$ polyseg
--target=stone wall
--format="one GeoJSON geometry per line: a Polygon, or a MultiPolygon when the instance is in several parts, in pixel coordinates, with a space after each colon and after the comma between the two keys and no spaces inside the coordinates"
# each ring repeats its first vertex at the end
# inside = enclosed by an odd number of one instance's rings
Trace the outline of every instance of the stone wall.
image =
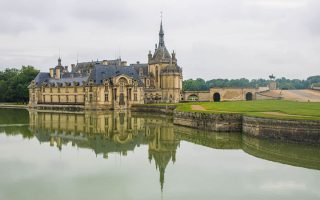
{"type": "Polygon", "coordinates": [[[168,114],[172,115],[174,110],[176,107],[177,106],[169,105],[136,105],[132,105],[131,110],[131,111],[136,112],[142,112],[155,113],[164,114],[168,114]]]}
{"type": "Polygon", "coordinates": [[[210,92],[208,91],[184,91],[183,94],[183,100],[186,101],[192,101],[196,99],[192,98],[189,97],[193,96],[191,97],[196,97],[197,99],[197,101],[210,101],[211,99],[210,92]]]}
{"type": "Polygon", "coordinates": [[[242,128],[242,132],[249,135],[261,138],[271,138],[279,140],[299,142],[314,143],[320,144],[320,121],[294,120],[287,120],[271,119],[251,117],[243,116],[242,128]]]}
{"type": "Polygon", "coordinates": [[[214,101],[213,96],[214,98],[214,94],[219,94],[220,98],[220,101],[232,101],[251,100],[255,100],[256,98],[256,93],[260,91],[259,90],[258,88],[210,88],[210,97],[211,97],[210,101],[214,101]],[[252,98],[253,99],[247,99],[247,94],[251,94],[252,98]]]}
{"type": "Polygon", "coordinates": [[[215,131],[220,132],[241,132],[242,128],[242,115],[240,114],[211,114],[207,113],[189,112],[184,112],[174,111],[174,118],[173,123],[177,125],[181,125],[183,126],[195,128],[203,130],[215,131]]]}
{"type": "Polygon", "coordinates": [[[241,114],[222,113],[218,114],[194,112],[187,112],[173,111],[173,124],[204,130],[220,132],[238,132],[259,138],[263,138],[274,139],[282,141],[286,141],[307,143],[320,144],[320,121],[296,120],[288,120],[272,119],[253,117],[248,117],[241,114]]]}

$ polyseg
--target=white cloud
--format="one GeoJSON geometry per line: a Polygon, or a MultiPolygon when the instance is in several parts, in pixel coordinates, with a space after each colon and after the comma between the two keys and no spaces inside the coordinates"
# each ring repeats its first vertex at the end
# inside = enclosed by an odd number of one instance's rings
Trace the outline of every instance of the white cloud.
{"type": "Polygon", "coordinates": [[[208,79],[220,77],[227,78],[236,78],[243,77],[252,78],[267,77],[270,73],[291,78],[305,78],[311,75],[319,74],[320,57],[318,55],[320,48],[320,35],[319,12],[320,4],[315,0],[204,0],[194,1],[162,0],[150,1],[144,0],[96,1],[73,0],[63,1],[19,0],[15,1],[4,0],[0,1],[0,69],[30,64],[45,70],[54,65],[60,48],[64,64],[75,63],[77,52],[81,61],[101,59],[112,59],[121,54],[122,58],[131,62],[146,61],[148,50],[153,50],[158,39],[159,19],[160,11],[164,12],[165,41],[169,51],[176,50],[179,65],[183,67],[185,78],[200,77],[208,79]]]}

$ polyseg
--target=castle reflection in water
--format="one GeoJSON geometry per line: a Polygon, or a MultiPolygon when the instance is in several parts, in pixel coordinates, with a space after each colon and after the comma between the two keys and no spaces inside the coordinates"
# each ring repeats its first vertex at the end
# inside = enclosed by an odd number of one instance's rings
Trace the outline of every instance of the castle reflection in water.
{"type": "Polygon", "coordinates": [[[166,167],[170,161],[175,162],[176,150],[179,145],[179,140],[174,133],[173,123],[168,123],[170,119],[161,117],[136,116],[129,112],[112,112],[108,113],[102,112],[69,113],[55,113],[30,111],[29,114],[29,121],[31,130],[40,142],[49,142],[51,146],[55,146],[61,151],[64,145],[70,143],[74,146],[92,149],[97,154],[102,154],[104,158],[108,158],[108,154],[116,152],[126,156],[128,151],[132,151],[141,145],[148,145],[148,157],[150,161],[154,160],[156,166],[160,173],[160,178],[161,188],[163,188],[164,179],[164,175],[166,167]]]}
{"type": "MultiPolygon", "coordinates": [[[[320,170],[320,148],[316,146],[284,143],[253,138],[245,136],[240,133],[210,133],[172,125],[172,117],[137,113],[133,113],[128,111],[118,112],[93,112],[71,113],[62,113],[46,111],[38,111],[30,110],[28,111],[15,111],[13,114],[7,113],[7,119],[11,116],[20,116],[21,122],[29,121],[29,130],[19,126],[17,127],[10,126],[5,128],[0,127],[0,132],[3,131],[7,134],[15,134],[19,133],[26,137],[35,137],[41,142],[48,142],[52,146],[57,148],[61,151],[65,145],[70,144],[75,147],[92,149],[96,155],[101,155],[107,159],[109,154],[116,153],[126,156],[128,151],[132,151],[141,145],[148,145],[148,159],[155,162],[156,168],[160,174],[160,181],[161,189],[163,189],[165,171],[167,166],[170,161],[175,162],[176,158],[176,153],[181,141],[185,141],[216,149],[238,149],[256,157],[281,163],[320,170]],[[28,120],[21,119],[22,118],[28,118],[28,120]]],[[[6,119],[6,123],[16,120],[16,118],[12,117],[14,120],[6,119]]],[[[4,120],[0,115],[0,120],[4,120]]]]}

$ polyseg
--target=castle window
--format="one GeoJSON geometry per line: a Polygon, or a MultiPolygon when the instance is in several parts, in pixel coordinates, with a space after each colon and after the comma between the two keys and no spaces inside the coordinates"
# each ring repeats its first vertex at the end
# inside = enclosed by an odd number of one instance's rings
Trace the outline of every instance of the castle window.
{"type": "Polygon", "coordinates": [[[58,87],[58,93],[60,93],[60,87],[58,87]]]}
{"type": "Polygon", "coordinates": [[[109,100],[107,92],[105,95],[105,102],[108,102],[109,100]]]}
{"type": "Polygon", "coordinates": [[[156,75],[156,82],[158,82],[158,66],[157,65],[155,71],[156,69],[155,75],[156,73],[155,77],[156,75]]]}
{"type": "Polygon", "coordinates": [[[52,87],[50,87],[50,93],[52,93],[52,87]]]}
{"type": "Polygon", "coordinates": [[[109,88],[108,89],[108,85],[105,85],[105,92],[108,92],[109,88]]]}
{"type": "Polygon", "coordinates": [[[69,102],[69,97],[70,96],[66,95],[66,102],[69,102]]]}
{"type": "Polygon", "coordinates": [[[131,89],[132,88],[128,89],[127,94],[128,101],[129,99],[131,102],[131,89]]]}
{"type": "Polygon", "coordinates": [[[138,91],[137,90],[137,81],[134,81],[134,92],[138,91]]]}
{"type": "Polygon", "coordinates": [[[117,98],[117,89],[114,89],[114,99],[116,102],[117,98]]]}
{"type": "Polygon", "coordinates": [[[89,101],[92,102],[93,100],[93,95],[91,93],[90,96],[89,101]]]}
{"type": "Polygon", "coordinates": [[[77,103],[77,95],[74,96],[75,103],[77,103]]]}
{"type": "Polygon", "coordinates": [[[75,85],[74,90],[75,94],[77,91],[77,87],[75,85]]]}
{"type": "Polygon", "coordinates": [[[137,94],[135,92],[134,97],[134,101],[137,101],[137,94]]]}
{"type": "Polygon", "coordinates": [[[120,92],[124,92],[123,91],[124,88],[123,83],[119,83],[121,84],[120,87],[120,92]]]}
{"type": "Polygon", "coordinates": [[[105,125],[108,126],[109,124],[109,122],[108,117],[105,117],[105,125]]]}

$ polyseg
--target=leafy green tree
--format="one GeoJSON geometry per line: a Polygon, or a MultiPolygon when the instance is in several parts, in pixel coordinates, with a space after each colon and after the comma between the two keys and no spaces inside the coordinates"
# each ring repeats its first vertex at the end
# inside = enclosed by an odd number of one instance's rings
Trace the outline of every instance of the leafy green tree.
{"type": "Polygon", "coordinates": [[[36,76],[39,72],[39,70],[37,70],[32,66],[23,66],[20,70],[15,68],[11,68],[11,69],[8,68],[3,71],[0,71],[0,102],[27,102],[28,100],[28,88],[27,88],[30,83],[36,76]]]}
{"type": "MultiPolygon", "coordinates": [[[[190,79],[183,81],[183,90],[188,91],[194,90],[203,91],[208,90],[213,87],[217,87],[221,88],[228,87],[242,88],[247,87],[249,88],[266,87],[270,81],[271,80],[263,79],[255,79],[249,80],[244,78],[238,79],[214,79],[206,81],[202,79],[199,78],[194,80],[190,79]]],[[[307,79],[307,80],[292,79],[287,79],[283,77],[281,78],[276,79],[277,84],[279,89],[305,89],[310,88],[312,84],[316,83],[320,83],[320,76],[312,76],[308,78],[307,79]]]]}

